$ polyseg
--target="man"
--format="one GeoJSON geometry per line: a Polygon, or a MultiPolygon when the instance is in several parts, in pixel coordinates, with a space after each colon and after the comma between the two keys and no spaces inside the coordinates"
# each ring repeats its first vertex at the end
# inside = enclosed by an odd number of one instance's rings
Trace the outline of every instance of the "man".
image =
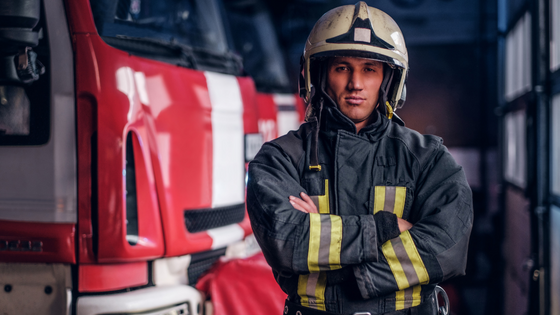
{"type": "Polygon", "coordinates": [[[436,284],[451,277],[464,274],[469,236],[472,226],[472,197],[462,169],[455,162],[438,137],[421,135],[407,128],[394,112],[404,101],[408,59],[403,37],[396,23],[383,12],[359,2],[355,5],[342,6],[329,11],[317,22],[308,39],[302,60],[302,94],[308,105],[307,122],[297,131],[265,144],[249,167],[247,207],[255,235],[278,283],[288,296],[284,314],[437,314],[437,307],[433,301],[436,284]]]}

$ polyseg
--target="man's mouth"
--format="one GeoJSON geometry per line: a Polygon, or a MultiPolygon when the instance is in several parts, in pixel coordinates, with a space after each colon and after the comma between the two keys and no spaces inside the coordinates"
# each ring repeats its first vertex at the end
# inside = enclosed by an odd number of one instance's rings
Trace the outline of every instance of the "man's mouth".
{"type": "Polygon", "coordinates": [[[348,96],[346,97],[345,98],[346,102],[351,105],[358,105],[362,104],[365,100],[363,97],[357,96],[348,96]]]}

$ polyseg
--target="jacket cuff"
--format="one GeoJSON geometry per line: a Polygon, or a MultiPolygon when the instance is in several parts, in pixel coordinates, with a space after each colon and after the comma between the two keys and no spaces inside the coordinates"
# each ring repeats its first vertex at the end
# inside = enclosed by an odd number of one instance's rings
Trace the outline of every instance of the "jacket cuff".
{"type": "Polygon", "coordinates": [[[378,262],[378,248],[376,238],[377,240],[376,222],[373,216],[369,215],[360,215],[361,219],[362,226],[363,248],[364,262],[378,262]]]}
{"type": "Polygon", "coordinates": [[[400,232],[398,225],[397,215],[386,211],[380,211],[374,215],[377,237],[377,245],[380,246],[389,240],[399,236],[400,232]]]}

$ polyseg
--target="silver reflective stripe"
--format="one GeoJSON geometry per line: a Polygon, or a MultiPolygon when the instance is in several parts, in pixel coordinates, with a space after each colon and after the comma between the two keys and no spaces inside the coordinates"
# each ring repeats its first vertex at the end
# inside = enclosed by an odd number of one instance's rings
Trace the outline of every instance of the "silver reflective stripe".
{"type": "Polygon", "coordinates": [[[386,186],[385,189],[385,196],[384,211],[388,211],[389,212],[394,213],[395,196],[396,192],[396,187],[392,186],[386,186]]]}
{"type": "Polygon", "coordinates": [[[404,296],[405,298],[404,303],[404,307],[407,308],[412,307],[413,301],[413,288],[411,287],[409,288],[404,290],[404,296]]]}
{"type": "Polygon", "coordinates": [[[331,243],[331,220],[329,215],[321,215],[321,234],[320,238],[319,259],[319,265],[322,270],[330,270],[330,263],[329,258],[331,243]]]}
{"type": "Polygon", "coordinates": [[[419,283],[419,280],[414,267],[405,249],[400,236],[389,241],[392,243],[394,252],[395,252],[397,258],[398,258],[404,272],[408,281],[409,285],[415,285],[419,283]]]}
{"type": "Polygon", "coordinates": [[[316,290],[320,273],[310,273],[308,279],[306,293],[308,297],[308,302],[310,307],[316,308],[317,303],[316,290]]]}

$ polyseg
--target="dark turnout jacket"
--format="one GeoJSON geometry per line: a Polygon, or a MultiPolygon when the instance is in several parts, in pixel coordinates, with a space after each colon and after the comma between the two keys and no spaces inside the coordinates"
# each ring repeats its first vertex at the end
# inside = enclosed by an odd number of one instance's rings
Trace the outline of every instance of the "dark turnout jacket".
{"type": "Polygon", "coordinates": [[[465,272],[468,243],[473,217],[471,192],[462,169],[454,160],[439,137],[420,134],[393,122],[377,112],[377,121],[365,127],[357,135],[354,124],[335,107],[323,108],[317,151],[321,170],[309,169],[313,133],[310,123],[303,124],[298,130],[265,144],[249,166],[247,194],[247,208],[255,235],[278,282],[290,301],[304,306],[336,313],[349,314],[362,311],[378,314],[392,313],[401,314],[428,314],[434,310],[432,301],[435,284],[465,272]],[[291,195],[299,197],[302,191],[308,194],[317,206],[319,213],[309,214],[295,210],[287,198],[291,195]],[[399,233],[396,217],[405,219],[415,225],[408,231],[399,233]]]}

